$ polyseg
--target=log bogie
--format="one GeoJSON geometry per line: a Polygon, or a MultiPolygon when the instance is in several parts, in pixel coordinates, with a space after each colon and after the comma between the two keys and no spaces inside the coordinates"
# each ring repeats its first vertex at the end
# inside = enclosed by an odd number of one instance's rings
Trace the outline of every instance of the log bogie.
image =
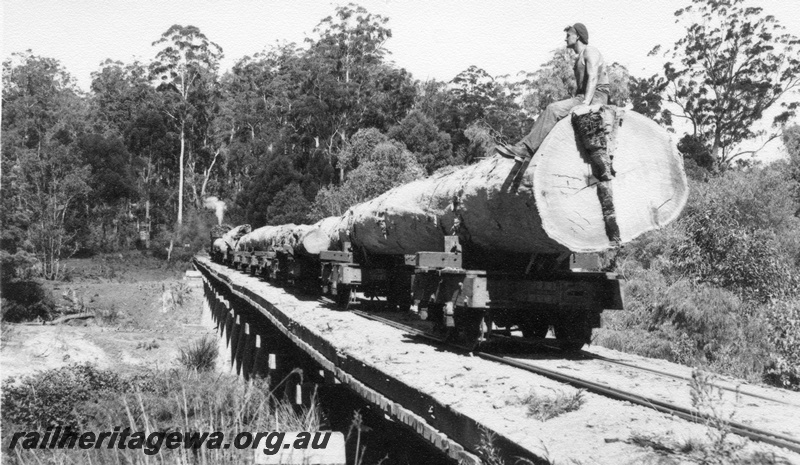
{"type": "Polygon", "coordinates": [[[488,262],[491,266],[486,269],[468,268],[465,264],[475,264],[477,260],[462,249],[456,237],[448,235],[443,252],[424,251],[416,254],[378,255],[352,249],[346,242],[346,250],[309,255],[292,248],[275,248],[266,251],[240,250],[220,254],[222,261],[229,259],[231,265],[278,284],[308,290],[315,289],[333,300],[339,309],[363,308],[363,299],[378,300],[383,304],[371,307],[403,312],[413,311],[433,324],[435,330],[451,339],[470,345],[476,345],[493,333],[508,335],[519,334],[526,338],[544,340],[550,333],[556,338],[547,340],[567,351],[576,350],[591,341],[592,329],[600,326],[600,316],[603,310],[623,309],[619,281],[615,275],[598,271],[605,263],[600,254],[535,254],[531,256],[499,254],[488,262]],[[498,269],[497,263],[507,263],[507,270],[498,269]]]}

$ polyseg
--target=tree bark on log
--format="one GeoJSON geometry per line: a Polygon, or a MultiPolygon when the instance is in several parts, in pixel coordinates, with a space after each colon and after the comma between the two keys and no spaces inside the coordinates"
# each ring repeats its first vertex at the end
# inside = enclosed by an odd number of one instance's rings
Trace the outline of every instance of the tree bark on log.
{"type": "Polygon", "coordinates": [[[277,250],[282,250],[293,254],[306,252],[301,243],[301,238],[307,234],[313,227],[312,225],[302,225],[288,224],[279,226],[264,226],[242,236],[237,245],[236,250],[256,251],[277,250]]]}
{"type": "Polygon", "coordinates": [[[243,236],[251,232],[252,228],[249,224],[244,224],[235,227],[225,233],[222,237],[215,240],[213,244],[214,249],[220,252],[224,252],[227,250],[235,250],[237,244],[241,238],[243,236]]]}
{"type": "Polygon", "coordinates": [[[559,121],[530,161],[521,165],[514,160],[497,157],[485,159],[476,164],[442,173],[395,188],[374,199],[351,207],[343,216],[327,218],[317,223],[303,238],[304,248],[311,254],[323,250],[340,250],[342,238],[372,254],[407,254],[423,251],[444,251],[444,235],[458,235],[464,248],[490,253],[494,251],[527,254],[573,252],[600,252],[630,241],[644,233],[664,226],[678,217],[688,198],[688,186],[681,157],[669,133],[648,118],[628,110],[615,121],[609,146],[614,178],[602,183],[594,176],[590,158],[580,142],[569,117],[559,121]],[[608,239],[602,200],[609,201],[612,191],[619,241],[608,239]]]}
{"type": "Polygon", "coordinates": [[[276,226],[264,226],[253,230],[240,238],[236,245],[236,250],[249,251],[257,251],[268,250],[270,243],[270,239],[276,226]]]}

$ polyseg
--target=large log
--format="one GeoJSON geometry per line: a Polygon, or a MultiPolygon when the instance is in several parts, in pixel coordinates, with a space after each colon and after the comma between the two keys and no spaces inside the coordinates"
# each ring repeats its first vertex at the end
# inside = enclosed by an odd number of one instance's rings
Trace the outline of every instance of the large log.
{"type": "Polygon", "coordinates": [[[309,225],[286,224],[278,226],[266,226],[256,229],[242,237],[237,244],[237,250],[254,251],[258,251],[277,250],[292,253],[292,254],[305,252],[301,243],[301,238],[306,235],[313,226],[309,225]]]}
{"type": "MultiPolygon", "coordinates": [[[[613,190],[613,202],[619,229],[620,243],[627,243],[644,233],[667,225],[678,217],[686,204],[689,191],[682,158],[670,134],[650,119],[628,110],[617,127],[615,138],[609,148],[613,156],[613,167],[616,173],[608,188],[613,190]]],[[[580,144],[575,143],[576,136],[569,121],[564,120],[552,131],[537,152],[538,162],[532,177],[533,191],[545,232],[549,237],[575,252],[592,252],[604,250],[614,245],[607,239],[601,203],[603,192],[597,191],[604,186],[594,178],[585,153],[580,144]]]]}
{"type": "Polygon", "coordinates": [[[339,246],[338,241],[338,225],[342,217],[334,216],[323,219],[311,226],[308,232],[301,238],[301,242],[306,253],[311,254],[318,254],[322,251],[327,250],[334,250],[339,246]]]}
{"type": "Polygon", "coordinates": [[[294,254],[304,252],[301,241],[302,237],[308,233],[312,227],[311,225],[301,225],[289,224],[287,225],[279,226],[277,231],[274,234],[271,246],[275,249],[294,254]]]}
{"type": "Polygon", "coordinates": [[[253,230],[241,237],[236,246],[236,250],[247,251],[258,251],[267,250],[271,244],[271,240],[276,226],[265,226],[253,230]]]}
{"type": "Polygon", "coordinates": [[[213,244],[213,248],[216,252],[223,253],[228,250],[236,250],[237,244],[242,237],[248,233],[250,233],[252,228],[249,224],[244,224],[235,227],[226,232],[223,236],[214,240],[213,244]]]}
{"type": "Polygon", "coordinates": [[[646,232],[663,226],[677,218],[686,203],[688,188],[681,157],[669,133],[644,116],[629,111],[615,121],[610,148],[615,178],[602,184],[594,176],[590,160],[578,139],[568,117],[555,126],[529,163],[521,166],[513,160],[495,157],[446,173],[442,173],[395,188],[374,199],[351,207],[342,217],[325,219],[304,237],[305,248],[310,251],[339,249],[343,238],[373,254],[406,254],[421,251],[443,251],[445,235],[457,234],[464,248],[488,253],[497,252],[523,253],[600,252],[629,241],[646,232]],[[601,198],[612,204],[620,237],[609,238],[601,198]]]}

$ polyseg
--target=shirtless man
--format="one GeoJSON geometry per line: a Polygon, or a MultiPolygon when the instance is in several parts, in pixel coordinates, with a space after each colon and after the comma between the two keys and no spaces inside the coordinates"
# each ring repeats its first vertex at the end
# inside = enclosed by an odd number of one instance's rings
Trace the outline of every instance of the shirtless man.
{"type": "Polygon", "coordinates": [[[581,22],[565,28],[567,47],[576,52],[577,56],[574,66],[574,72],[577,84],[575,96],[571,98],[550,104],[537,119],[530,133],[514,146],[503,144],[496,146],[496,150],[501,156],[523,160],[532,157],[550,131],[559,120],[569,115],[572,109],[579,105],[588,105],[607,104],[610,91],[609,81],[606,64],[600,52],[596,47],[588,45],[589,34],[587,29],[581,22]]]}

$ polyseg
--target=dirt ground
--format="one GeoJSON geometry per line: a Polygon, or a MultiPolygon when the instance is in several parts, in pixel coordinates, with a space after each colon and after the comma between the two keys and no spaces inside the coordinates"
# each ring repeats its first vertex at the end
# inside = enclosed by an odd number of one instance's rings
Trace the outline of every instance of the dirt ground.
{"type": "Polygon", "coordinates": [[[202,298],[202,281],[192,272],[187,274],[190,264],[166,266],[161,260],[135,253],[124,255],[112,255],[70,260],[65,263],[67,271],[63,280],[46,284],[52,291],[59,310],[65,314],[90,313],[92,318],[71,320],[58,324],[5,324],[0,352],[0,375],[1,379],[15,378],[43,370],[84,362],[91,362],[102,368],[113,368],[125,371],[141,366],[165,368],[177,366],[180,350],[210,332],[201,324],[202,298]]]}

